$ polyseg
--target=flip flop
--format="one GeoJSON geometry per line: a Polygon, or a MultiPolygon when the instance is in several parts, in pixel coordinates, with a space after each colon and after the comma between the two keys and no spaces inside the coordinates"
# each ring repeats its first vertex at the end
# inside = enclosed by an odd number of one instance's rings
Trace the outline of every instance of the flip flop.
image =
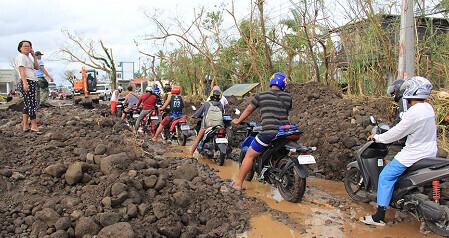
{"type": "Polygon", "coordinates": [[[367,216],[365,216],[360,218],[359,221],[363,223],[368,225],[381,226],[385,226],[385,222],[384,221],[380,221],[378,222],[374,221],[371,215],[367,216]]]}
{"type": "Polygon", "coordinates": [[[30,130],[30,128],[26,128],[28,129],[22,129],[23,132],[29,132],[30,130]]]}
{"type": "Polygon", "coordinates": [[[245,189],[241,188],[239,189],[234,187],[235,183],[233,180],[229,185],[230,187],[238,191],[242,191],[245,189]]]}
{"type": "Polygon", "coordinates": [[[42,131],[30,129],[31,132],[36,134],[39,135],[43,134],[43,132],[42,131]]]}

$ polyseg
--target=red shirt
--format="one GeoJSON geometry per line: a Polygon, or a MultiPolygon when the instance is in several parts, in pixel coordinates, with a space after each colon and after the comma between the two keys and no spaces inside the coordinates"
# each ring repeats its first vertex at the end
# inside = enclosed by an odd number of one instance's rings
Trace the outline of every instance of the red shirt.
{"type": "Polygon", "coordinates": [[[144,93],[139,99],[137,106],[137,108],[141,105],[139,104],[143,104],[143,110],[153,110],[155,107],[155,105],[157,97],[155,95],[148,93],[144,93]]]}

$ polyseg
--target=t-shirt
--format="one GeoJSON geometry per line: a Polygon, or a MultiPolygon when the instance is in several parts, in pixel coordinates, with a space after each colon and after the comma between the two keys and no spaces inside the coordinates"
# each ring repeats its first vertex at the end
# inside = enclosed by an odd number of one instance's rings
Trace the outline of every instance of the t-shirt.
{"type": "Polygon", "coordinates": [[[24,67],[25,69],[25,74],[26,78],[30,80],[35,81],[37,80],[37,78],[34,66],[34,61],[28,56],[24,54],[20,53],[19,54],[16,58],[15,62],[16,66],[16,69],[19,75],[19,79],[20,77],[20,73],[19,69],[20,67],[24,67]]]}
{"type": "Polygon", "coordinates": [[[45,66],[44,65],[44,63],[42,59],[39,59],[38,61],[39,69],[36,70],[36,76],[41,78],[44,77],[44,74],[42,70],[41,71],[41,67],[45,66]]]}
{"type": "Polygon", "coordinates": [[[173,118],[181,117],[183,112],[184,104],[182,96],[178,95],[172,95],[170,101],[170,116],[173,118]]]}
{"type": "Polygon", "coordinates": [[[153,110],[155,109],[155,105],[157,97],[155,95],[148,93],[144,93],[139,99],[138,104],[137,102],[137,107],[139,107],[141,103],[142,105],[143,103],[143,110],[153,110]]]}
{"type": "Polygon", "coordinates": [[[259,110],[262,121],[261,123],[262,127],[261,133],[272,134],[277,134],[279,126],[289,124],[289,118],[288,120],[289,112],[292,107],[292,97],[287,93],[282,91],[274,90],[270,90],[258,94],[252,99],[251,104],[259,110]]]}
{"type": "Polygon", "coordinates": [[[403,115],[401,121],[395,126],[388,131],[382,134],[373,136],[376,142],[388,144],[401,139],[407,136],[405,146],[395,157],[400,163],[407,167],[409,167],[418,161],[425,158],[434,158],[437,154],[437,138],[435,118],[435,113],[431,105],[427,103],[417,103],[409,108],[403,115]]]}
{"type": "Polygon", "coordinates": [[[139,98],[138,96],[133,93],[129,93],[128,96],[128,104],[131,108],[132,107],[138,104],[139,98]]]}
{"type": "Polygon", "coordinates": [[[118,98],[119,92],[118,90],[114,90],[111,96],[110,101],[113,102],[118,102],[118,98]]]}

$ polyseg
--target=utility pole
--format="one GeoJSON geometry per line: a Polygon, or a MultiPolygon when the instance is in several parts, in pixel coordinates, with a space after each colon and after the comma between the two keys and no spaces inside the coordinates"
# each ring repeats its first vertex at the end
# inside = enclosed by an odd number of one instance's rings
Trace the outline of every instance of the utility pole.
{"type": "Polygon", "coordinates": [[[406,80],[411,77],[415,75],[415,33],[414,10],[414,0],[402,0],[401,17],[400,33],[399,52],[398,75],[397,79],[402,79],[406,80]]]}

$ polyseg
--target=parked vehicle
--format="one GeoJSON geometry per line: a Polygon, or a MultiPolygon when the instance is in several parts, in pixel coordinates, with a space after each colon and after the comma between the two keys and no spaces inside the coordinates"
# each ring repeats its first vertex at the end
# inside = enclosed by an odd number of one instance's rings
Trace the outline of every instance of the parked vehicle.
{"type": "Polygon", "coordinates": [[[96,95],[97,93],[100,99],[100,100],[107,101],[109,100],[112,94],[111,90],[111,86],[108,84],[97,84],[96,89],[96,95]]]}
{"type": "MultiPolygon", "coordinates": [[[[309,147],[301,145],[297,142],[302,132],[293,124],[279,127],[279,132],[264,153],[255,159],[252,168],[246,177],[246,181],[251,181],[257,172],[257,180],[261,182],[266,182],[278,188],[281,195],[286,201],[293,202],[299,202],[303,197],[306,187],[306,179],[308,175],[307,165],[316,163],[315,158],[310,153],[316,150],[316,147],[309,147]]],[[[241,152],[239,158],[240,166],[250,145],[262,128],[254,122],[244,122],[243,124],[246,128],[246,134],[247,138],[240,144],[241,152]]]]}
{"type": "MultiPolygon", "coordinates": [[[[433,158],[429,158],[420,160],[407,169],[399,178],[396,184],[391,203],[391,207],[402,211],[410,213],[420,220],[425,222],[432,231],[437,234],[442,236],[449,237],[449,173],[449,161],[443,159],[433,158]]],[[[348,164],[345,178],[344,179],[345,188],[348,194],[353,200],[365,202],[375,201],[376,197],[379,175],[383,168],[385,163],[384,158],[388,153],[389,145],[377,143],[373,141],[369,141],[356,152],[356,160],[348,164]]],[[[375,118],[371,116],[370,119],[373,126],[373,132],[378,134],[390,130],[389,126],[385,124],[378,124],[375,118]]]]}

